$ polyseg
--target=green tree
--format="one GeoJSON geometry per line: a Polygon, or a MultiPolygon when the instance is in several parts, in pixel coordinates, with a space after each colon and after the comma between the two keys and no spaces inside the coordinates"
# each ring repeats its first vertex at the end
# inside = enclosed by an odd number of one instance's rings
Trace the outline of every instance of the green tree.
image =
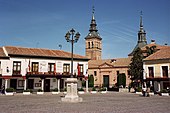
{"type": "Polygon", "coordinates": [[[117,78],[117,82],[118,86],[123,85],[124,88],[126,85],[126,77],[125,73],[122,73],[118,75],[117,78]]]}
{"type": "Polygon", "coordinates": [[[143,76],[143,56],[142,52],[140,48],[137,48],[133,55],[132,60],[131,58],[131,62],[129,68],[131,79],[132,81],[136,81],[137,83],[138,80],[142,80],[143,76]]]}
{"type": "Polygon", "coordinates": [[[156,52],[157,50],[155,45],[150,47],[146,46],[146,51],[147,57],[152,54],[156,52]]]}
{"type": "Polygon", "coordinates": [[[94,79],[93,75],[89,75],[91,76],[88,76],[88,86],[90,87],[94,87],[94,79]]]}

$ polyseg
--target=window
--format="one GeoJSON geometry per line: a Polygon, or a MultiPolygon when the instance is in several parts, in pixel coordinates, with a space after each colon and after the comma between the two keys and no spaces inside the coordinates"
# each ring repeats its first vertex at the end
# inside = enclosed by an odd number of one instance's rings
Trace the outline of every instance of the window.
{"type": "Polygon", "coordinates": [[[88,42],[88,47],[90,50],[90,42],[88,42]]]}
{"type": "Polygon", "coordinates": [[[130,75],[130,70],[127,70],[128,75],[130,75]]]}
{"type": "Polygon", "coordinates": [[[79,64],[80,68],[80,75],[83,75],[83,64],[79,64]]]}
{"type": "Polygon", "coordinates": [[[100,42],[97,42],[97,49],[100,49],[100,42]]]}
{"type": "Polygon", "coordinates": [[[48,66],[48,72],[54,72],[55,68],[55,63],[49,63],[48,66]]]}
{"type": "Polygon", "coordinates": [[[119,75],[119,71],[115,71],[117,72],[117,75],[119,75]]]}
{"type": "Polygon", "coordinates": [[[96,70],[95,72],[94,70],[94,76],[98,75],[97,74],[96,70]]]}
{"type": "Polygon", "coordinates": [[[163,77],[168,77],[168,66],[162,66],[162,73],[163,77]]]}
{"type": "Polygon", "coordinates": [[[24,80],[18,80],[18,87],[24,87],[24,80]]]}
{"type": "Polygon", "coordinates": [[[21,62],[19,61],[14,61],[13,64],[13,74],[20,74],[21,72],[21,62]]]}
{"type": "Polygon", "coordinates": [[[94,45],[92,41],[92,48],[94,48],[94,45]]]}
{"type": "Polygon", "coordinates": [[[32,62],[32,72],[38,72],[38,62],[32,62]]]}
{"type": "Polygon", "coordinates": [[[63,67],[63,73],[65,74],[69,74],[70,72],[70,64],[64,64],[63,67]]]}
{"type": "Polygon", "coordinates": [[[149,77],[154,77],[154,71],[153,67],[148,67],[149,73],[149,77]]]}
{"type": "Polygon", "coordinates": [[[41,87],[41,83],[35,83],[35,87],[41,87]]]}

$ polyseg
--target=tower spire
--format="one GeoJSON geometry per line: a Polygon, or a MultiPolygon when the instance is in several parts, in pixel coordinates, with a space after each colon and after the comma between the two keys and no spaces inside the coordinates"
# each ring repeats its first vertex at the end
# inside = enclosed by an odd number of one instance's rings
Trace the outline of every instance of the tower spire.
{"type": "Polygon", "coordinates": [[[96,33],[98,31],[96,27],[97,26],[96,21],[94,15],[95,9],[93,5],[92,14],[92,18],[89,31],[91,32],[95,31],[96,33]]]}
{"type": "Polygon", "coordinates": [[[142,19],[142,15],[143,15],[141,10],[140,15],[140,27],[143,27],[142,19]]]}
{"type": "Polygon", "coordinates": [[[140,13],[140,30],[138,32],[138,40],[137,44],[134,49],[129,55],[129,56],[133,55],[135,51],[137,48],[141,48],[145,46],[146,44],[147,46],[146,33],[143,27],[143,25],[142,14],[143,16],[142,10],[140,13]]]}
{"type": "Polygon", "coordinates": [[[102,39],[99,34],[97,28],[97,26],[94,14],[95,13],[95,9],[93,5],[92,10],[92,17],[90,25],[89,33],[86,37],[86,39],[89,38],[93,38],[91,37],[96,38],[97,38],[101,40],[102,39]]]}
{"type": "Polygon", "coordinates": [[[95,9],[93,5],[92,9],[93,7],[92,12],[92,20],[95,20],[94,15],[95,9]]]}
{"type": "Polygon", "coordinates": [[[95,18],[95,9],[93,5],[92,10],[92,16],[90,26],[88,35],[85,37],[86,43],[86,56],[91,59],[96,60],[97,60],[101,59],[102,45],[102,39],[99,34],[97,28],[97,26],[95,18]]]}
{"type": "Polygon", "coordinates": [[[146,45],[147,43],[146,39],[146,35],[145,31],[143,27],[143,23],[142,16],[143,14],[141,10],[140,15],[140,29],[138,33],[138,43],[142,43],[142,45],[146,45]]]}

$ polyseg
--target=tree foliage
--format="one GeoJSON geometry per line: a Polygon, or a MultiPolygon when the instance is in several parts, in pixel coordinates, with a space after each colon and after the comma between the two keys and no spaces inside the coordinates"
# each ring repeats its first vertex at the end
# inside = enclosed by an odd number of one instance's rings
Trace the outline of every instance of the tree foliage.
{"type": "Polygon", "coordinates": [[[152,46],[150,47],[146,46],[146,49],[147,57],[152,54],[156,52],[157,51],[156,46],[152,46]]]}
{"type": "Polygon", "coordinates": [[[142,80],[143,76],[143,56],[142,52],[140,48],[137,48],[133,55],[133,57],[132,57],[129,69],[131,78],[131,80],[136,80],[134,81],[141,80],[142,80]]]}
{"type": "Polygon", "coordinates": [[[89,75],[91,76],[88,76],[88,86],[90,87],[94,87],[94,79],[93,75],[89,75]]]}
{"type": "Polygon", "coordinates": [[[125,73],[122,73],[118,75],[117,78],[117,82],[118,86],[124,85],[122,86],[125,87],[126,85],[126,77],[125,73]]]}

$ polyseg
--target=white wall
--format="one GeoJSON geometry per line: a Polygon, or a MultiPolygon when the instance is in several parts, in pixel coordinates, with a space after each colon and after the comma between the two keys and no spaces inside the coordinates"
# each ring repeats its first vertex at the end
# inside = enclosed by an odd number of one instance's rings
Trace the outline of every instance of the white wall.
{"type": "MultiPolygon", "coordinates": [[[[28,68],[29,61],[30,59],[30,67],[32,63],[33,62],[39,62],[39,72],[48,72],[48,63],[56,63],[56,72],[63,73],[63,64],[65,63],[70,64],[70,73],[71,71],[71,59],[70,61],[68,60],[60,60],[46,59],[30,58],[32,59],[24,58],[11,58],[8,60],[4,60],[0,59],[1,63],[2,73],[2,75],[6,76],[10,76],[12,75],[13,67],[13,61],[21,61],[21,72],[22,76],[25,76],[27,72],[28,68]],[[7,74],[7,67],[9,68],[9,72],[7,74]]],[[[73,72],[76,72],[77,70],[77,64],[80,63],[78,64],[83,64],[84,72],[84,76],[86,73],[87,68],[88,70],[88,62],[86,61],[74,61],[73,64],[73,72]]]]}
{"type": "Polygon", "coordinates": [[[12,75],[12,61],[10,60],[1,60],[1,63],[2,75],[8,76],[12,75]],[[9,72],[7,72],[7,66],[9,70],[9,72]]]}

